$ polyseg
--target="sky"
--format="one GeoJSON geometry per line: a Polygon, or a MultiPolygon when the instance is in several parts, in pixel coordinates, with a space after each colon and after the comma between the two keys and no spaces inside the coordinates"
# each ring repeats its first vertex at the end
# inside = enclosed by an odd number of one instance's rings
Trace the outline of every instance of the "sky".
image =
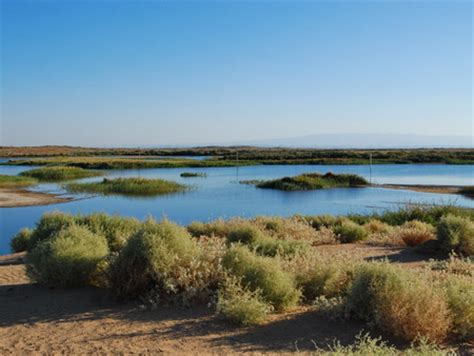
{"type": "Polygon", "coordinates": [[[144,146],[208,144],[338,133],[384,133],[442,135],[473,135],[472,104],[472,27],[473,5],[470,1],[253,1],[47,1],[1,0],[1,145],[32,145],[61,144],[91,146],[144,146]]]}

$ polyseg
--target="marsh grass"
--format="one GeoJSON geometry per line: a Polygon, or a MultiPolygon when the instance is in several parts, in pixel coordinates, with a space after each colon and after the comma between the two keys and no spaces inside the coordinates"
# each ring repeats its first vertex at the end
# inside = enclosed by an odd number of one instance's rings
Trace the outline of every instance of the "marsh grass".
{"type": "Polygon", "coordinates": [[[274,180],[256,182],[256,187],[264,189],[274,189],[288,191],[311,190],[340,187],[359,187],[368,185],[368,182],[362,177],[352,174],[334,174],[329,172],[323,175],[318,173],[309,173],[291,177],[286,177],[274,180]]]}
{"type": "Polygon", "coordinates": [[[58,166],[52,166],[50,167],[44,167],[31,170],[20,173],[21,176],[34,178],[40,181],[45,181],[49,182],[70,180],[90,177],[99,176],[103,173],[95,171],[84,169],[78,167],[58,166]]]}
{"type": "Polygon", "coordinates": [[[12,188],[25,187],[37,184],[38,180],[34,178],[22,176],[0,175],[0,188],[12,188]]]}
{"type": "Polygon", "coordinates": [[[187,187],[178,183],[161,179],[131,178],[117,178],[111,179],[105,178],[100,182],[74,183],[67,184],[66,187],[69,192],[76,193],[93,193],[106,195],[115,194],[131,196],[149,196],[164,195],[184,191],[187,187]]]}

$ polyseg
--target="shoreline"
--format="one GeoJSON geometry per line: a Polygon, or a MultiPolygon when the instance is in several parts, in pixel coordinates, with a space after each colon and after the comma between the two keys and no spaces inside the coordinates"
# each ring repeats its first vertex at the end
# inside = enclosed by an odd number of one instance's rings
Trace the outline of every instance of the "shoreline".
{"type": "Polygon", "coordinates": [[[373,187],[378,187],[388,189],[410,190],[420,192],[430,193],[447,194],[458,194],[463,187],[464,186],[454,186],[432,185],[422,185],[418,184],[414,185],[406,184],[374,184],[373,187]]]}
{"type": "Polygon", "coordinates": [[[30,191],[25,189],[17,188],[0,188],[0,208],[4,208],[23,207],[31,206],[48,205],[68,202],[74,200],[73,198],[69,197],[62,197],[54,194],[30,191]]]}

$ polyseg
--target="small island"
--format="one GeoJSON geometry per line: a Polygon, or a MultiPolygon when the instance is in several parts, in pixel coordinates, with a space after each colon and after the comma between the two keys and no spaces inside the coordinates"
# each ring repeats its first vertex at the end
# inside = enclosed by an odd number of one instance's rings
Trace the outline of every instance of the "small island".
{"type": "Polygon", "coordinates": [[[207,174],[202,172],[184,172],[180,174],[180,177],[186,178],[201,177],[207,177],[207,174]]]}
{"type": "Polygon", "coordinates": [[[131,178],[119,178],[111,179],[105,178],[99,182],[75,183],[70,183],[65,186],[68,191],[72,193],[95,193],[105,195],[118,194],[116,195],[139,196],[151,196],[164,195],[184,191],[187,186],[174,182],[161,179],[131,178]]]}
{"type": "Polygon", "coordinates": [[[267,189],[274,189],[288,191],[304,191],[330,188],[345,187],[362,187],[370,184],[363,177],[353,174],[334,174],[329,172],[323,175],[319,173],[306,173],[292,177],[288,177],[272,180],[261,180],[241,181],[241,183],[254,185],[258,188],[267,189]]]}

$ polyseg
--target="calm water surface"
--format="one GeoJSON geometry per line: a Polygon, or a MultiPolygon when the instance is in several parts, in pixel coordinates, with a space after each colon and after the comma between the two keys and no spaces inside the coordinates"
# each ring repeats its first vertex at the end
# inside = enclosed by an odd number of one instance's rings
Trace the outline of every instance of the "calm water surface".
{"type": "MultiPolygon", "coordinates": [[[[288,192],[258,189],[253,186],[239,184],[238,180],[263,179],[270,179],[310,172],[356,173],[370,179],[370,167],[357,165],[331,166],[297,165],[299,166],[258,166],[234,168],[189,168],[167,169],[125,170],[108,171],[108,176],[163,178],[191,185],[191,189],[185,193],[151,198],[132,198],[113,196],[98,196],[76,195],[81,199],[67,203],[45,206],[14,208],[0,208],[0,254],[9,252],[9,240],[21,227],[32,227],[44,212],[58,210],[74,213],[88,213],[102,211],[109,213],[136,217],[142,219],[150,215],[160,218],[165,216],[181,224],[187,224],[194,220],[208,221],[218,218],[229,218],[234,216],[251,217],[257,215],[271,215],[290,216],[296,214],[333,214],[366,213],[388,209],[395,209],[402,204],[411,203],[438,204],[454,203],[461,206],[474,208],[474,201],[462,196],[376,188],[342,188],[303,192],[288,192]],[[204,178],[182,178],[178,175],[184,171],[191,172],[205,172],[208,176],[204,178]]],[[[372,182],[379,183],[458,185],[473,185],[474,165],[377,165],[372,167],[372,182]]],[[[65,193],[59,184],[41,184],[34,190],[59,193],[65,193]]],[[[16,174],[33,167],[9,166],[0,166],[0,174],[16,174]]],[[[89,178],[84,181],[99,180],[103,178],[89,178]]]]}

